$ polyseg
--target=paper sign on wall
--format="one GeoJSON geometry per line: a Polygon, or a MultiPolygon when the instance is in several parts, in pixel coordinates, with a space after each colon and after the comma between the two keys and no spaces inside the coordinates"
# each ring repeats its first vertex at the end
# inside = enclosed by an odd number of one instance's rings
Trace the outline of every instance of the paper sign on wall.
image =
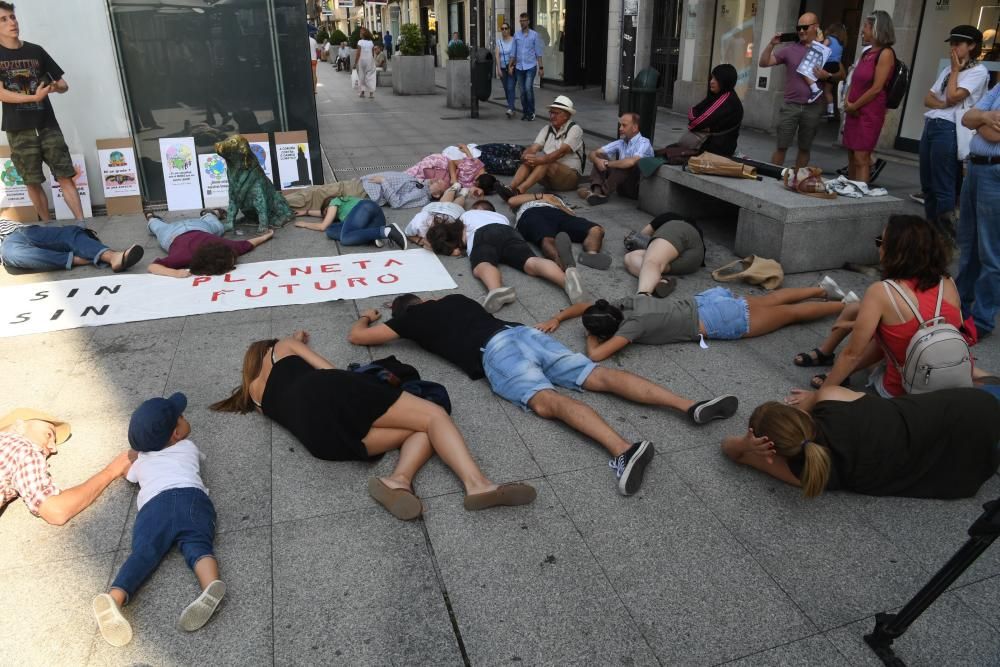
{"type": "Polygon", "coordinates": [[[201,191],[198,175],[195,145],[192,137],[164,138],[159,139],[163,175],[168,207],[170,211],[193,209],[200,209],[202,205],[201,191]]]}
{"type": "Polygon", "coordinates": [[[280,189],[289,189],[308,186],[312,184],[311,166],[307,133],[302,131],[298,132],[275,133],[275,146],[278,162],[280,189]]]}
{"type": "Polygon", "coordinates": [[[103,190],[105,198],[128,196],[137,196],[141,194],[139,185],[135,154],[133,148],[98,149],[98,159],[100,163],[103,190]]]}
{"type": "Polygon", "coordinates": [[[267,141],[250,141],[249,144],[251,150],[257,158],[267,178],[273,182],[273,177],[270,150],[270,143],[267,141]]]}
{"type": "Polygon", "coordinates": [[[27,190],[21,177],[14,165],[10,157],[0,158],[0,196],[0,207],[4,208],[13,207],[32,206],[32,202],[28,196],[27,190]]]}
{"type": "MultiPolygon", "coordinates": [[[[70,154],[76,173],[73,179],[80,199],[84,218],[92,217],[92,210],[88,179],[83,154],[70,154]]],[[[61,186],[54,176],[50,174],[50,185],[53,196],[53,201],[56,218],[60,220],[71,219],[75,217],[65,200],[61,186]]]]}
{"type": "Polygon", "coordinates": [[[222,157],[215,153],[199,154],[198,158],[202,192],[205,207],[227,207],[229,202],[228,181],[225,162],[222,157]]]}

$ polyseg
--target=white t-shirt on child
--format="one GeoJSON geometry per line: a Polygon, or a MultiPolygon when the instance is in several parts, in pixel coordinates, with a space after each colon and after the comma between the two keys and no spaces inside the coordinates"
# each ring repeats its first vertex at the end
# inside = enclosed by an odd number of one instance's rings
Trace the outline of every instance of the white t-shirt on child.
{"type": "Polygon", "coordinates": [[[511,221],[504,215],[497,212],[486,210],[473,209],[465,212],[461,217],[465,227],[466,242],[467,254],[471,255],[473,247],[473,242],[476,231],[485,226],[492,224],[503,224],[511,227],[511,221]]]}
{"type": "Polygon", "coordinates": [[[127,474],[127,480],[141,485],[137,500],[137,506],[140,511],[144,504],[163,491],[170,489],[192,487],[202,489],[207,495],[208,491],[200,476],[200,463],[205,457],[191,440],[185,439],[156,452],[140,452],[137,459],[130,468],[127,474]]]}

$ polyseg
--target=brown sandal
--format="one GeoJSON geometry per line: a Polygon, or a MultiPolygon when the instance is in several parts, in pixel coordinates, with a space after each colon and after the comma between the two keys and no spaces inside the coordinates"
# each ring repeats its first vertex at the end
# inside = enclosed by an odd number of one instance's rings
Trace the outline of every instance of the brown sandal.
{"type": "Polygon", "coordinates": [[[423,505],[419,498],[410,490],[401,488],[389,488],[380,478],[371,478],[368,484],[368,494],[394,516],[399,519],[405,521],[415,519],[423,513],[423,505]]]}
{"type": "Polygon", "coordinates": [[[471,511],[476,511],[498,506],[517,506],[531,503],[535,498],[537,494],[536,490],[531,486],[523,483],[500,484],[496,489],[485,493],[466,495],[464,499],[464,509],[471,511]]]}

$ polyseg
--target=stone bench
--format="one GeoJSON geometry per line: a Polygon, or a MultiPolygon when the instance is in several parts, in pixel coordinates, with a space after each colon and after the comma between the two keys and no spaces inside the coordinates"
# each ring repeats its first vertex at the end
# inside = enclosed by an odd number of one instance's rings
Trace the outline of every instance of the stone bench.
{"type": "Polygon", "coordinates": [[[376,87],[392,87],[392,71],[376,71],[376,87]]]}
{"type": "Polygon", "coordinates": [[[890,215],[901,211],[901,199],[890,196],[855,199],[840,197],[827,200],[799,194],[788,190],[779,181],[765,176],[762,181],[693,174],[678,166],[663,165],[653,176],[640,180],[639,209],[655,215],[671,211],[690,218],[736,217],[737,225],[734,251],[738,256],[757,255],[779,261],[787,273],[815,271],[842,267],[845,263],[876,264],[879,260],[873,237],[880,235],[890,215]]]}

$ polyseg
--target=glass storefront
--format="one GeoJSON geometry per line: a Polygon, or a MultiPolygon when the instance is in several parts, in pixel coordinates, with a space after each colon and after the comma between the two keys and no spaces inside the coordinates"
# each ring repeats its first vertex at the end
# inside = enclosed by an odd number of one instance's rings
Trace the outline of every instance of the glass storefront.
{"type": "Polygon", "coordinates": [[[753,73],[756,66],[753,30],[758,2],[754,0],[720,0],[717,5],[716,16],[715,39],[712,56],[712,66],[725,63],[733,65],[737,71],[737,83],[735,91],[741,99],[745,98],[746,92],[750,89],[753,73]]]}
{"type": "Polygon", "coordinates": [[[308,131],[314,179],[322,183],[322,167],[318,125],[307,42],[305,4],[298,0],[222,0],[218,2],[162,1],[109,0],[114,34],[139,162],[144,195],[152,202],[165,200],[158,139],[166,137],[193,137],[199,154],[212,152],[215,143],[232,135],[298,130],[308,131]]]}
{"type": "Polygon", "coordinates": [[[566,0],[535,0],[535,15],[532,19],[532,27],[537,32],[544,47],[544,55],[543,62],[545,73],[545,78],[560,81],[565,80],[563,39],[565,26],[566,0]]]}

